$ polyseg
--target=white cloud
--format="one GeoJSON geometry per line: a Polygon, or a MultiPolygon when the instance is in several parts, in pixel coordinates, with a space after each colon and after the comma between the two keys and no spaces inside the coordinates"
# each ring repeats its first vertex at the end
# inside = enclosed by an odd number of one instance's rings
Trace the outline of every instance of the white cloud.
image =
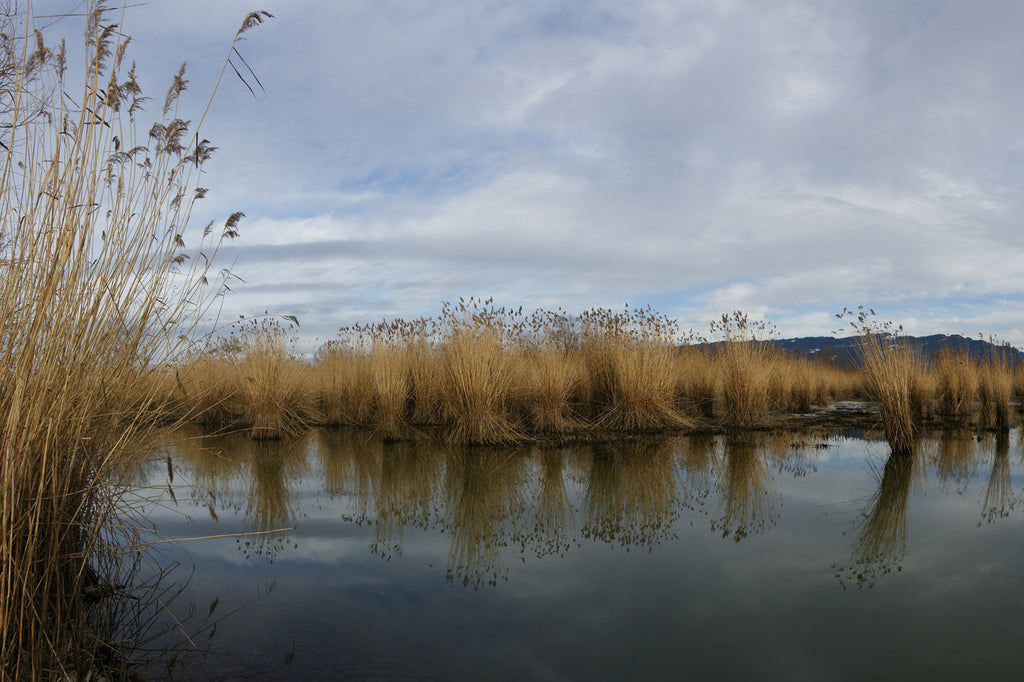
{"type": "MultiPolygon", "coordinates": [[[[785,2],[674,3],[324,3],[273,1],[265,5],[277,17],[253,32],[241,49],[268,91],[254,99],[230,72],[204,127],[220,150],[207,170],[210,196],[197,211],[196,224],[243,209],[242,239],[226,251],[248,283],[225,303],[233,312],[300,311],[311,333],[324,334],[356,319],[433,313],[443,299],[495,294],[501,303],[579,308],[654,300],[665,312],[691,319],[739,308],[775,319],[783,334],[801,333],[844,304],[878,305],[933,326],[962,318],[995,324],[992,331],[1023,344],[1022,295],[1024,139],[1019,123],[1024,97],[1018,85],[1024,47],[1016,34],[1024,9],[1012,3],[979,6],[785,2]]],[[[175,13],[156,3],[128,10],[126,22],[147,87],[156,93],[183,58],[189,60],[195,109],[212,86],[230,38],[249,6],[232,0],[211,6],[190,1],[175,13]],[[204,22],[189,19],[200,6],[204,22]]]]}

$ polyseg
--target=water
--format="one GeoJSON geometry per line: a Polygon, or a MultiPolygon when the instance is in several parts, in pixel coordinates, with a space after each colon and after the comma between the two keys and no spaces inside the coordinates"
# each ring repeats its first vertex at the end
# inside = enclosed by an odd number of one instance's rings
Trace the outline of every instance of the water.
{"type": "Polygon", "coordinates": [[[438,446],[378,443],[362,433],[315,432],[290,443],[253,443],[242,437],[192,437],[168,441],[135,476],[139,493],[152,502],[148,517],[165,536],[177,538],[260,532],[162,546],[165,561],[181,562],[163,581],[167,594],[151,648],[176,651],[157,655],[144,671],[151,677],[178,679],[379,679],[592,680],[708,678],[862,679],[964,679],[1015,673],[1024,636],[1024,519],[1018,506],[1024,474],[1020,431],[1007,434],[948,432],[925,437],[914,459],[889,460],[884,441],[822,433],[751,434],[742,438],[679,437],[557,448],[447,450],[438,446]]]}

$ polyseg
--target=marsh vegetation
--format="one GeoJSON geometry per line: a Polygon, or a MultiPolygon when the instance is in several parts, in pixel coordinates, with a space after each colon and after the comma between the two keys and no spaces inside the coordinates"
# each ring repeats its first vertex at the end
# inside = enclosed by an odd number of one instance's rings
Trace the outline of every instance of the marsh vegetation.
{"type": "MultiPolygon", "coordinates": [[[[209,337],[200,326],[225,276],[213,267],[221,245],[237,236],[241,212],[199,230],[187,229],[193,206],[207,194],[198,179],[214,148],[178,109],[188,80],[180,70],[149,120],[119,18],[101,5],[89,5],[83,83],[68,83],[65,45],[48,46],[26,16],[5,16],[1,60],[0,265],[0,406],[0,670],[4,679],[82,679],[97,674],[130,676],[125,614],[133,585],[145,584],[142,550],[152,538],[143,508],[126,503],[139,453],[152,453],[162,428],[195,423],[245,442],[215,460],[176,444],[177,461],[191,462],[195,486],[218,488],[243,465],[250,468],[244,507],[255,532],[273,531],[295,518],[291,480],[302,473],[309,439],[317,440],[326,489],[374,507],[382,554],[438,503],[446,510],[452,580],[491,580],[515,518],[529,514],[543,546],[557,552],[567,544],[566,525],[584,508],[584,537],[649,548],[672,535],[673,509],[695,502],[674,484],[680,465],[692,480],[723,488],[715,529],[737,540],[772,527],[777,510],[770,466],[789,467],[793,458],[764,459],[763,452],[794,420],[841,400],[871,400],[893,455],[915,457],[923,426],[939,421],[995,430],[1000,439],[986,496],[987,515],[1004,514],[1011,491],[1006,441],[1024,385],[1022,371],[996,351],[983,362],[955,351],[928,359],[889,328],[858,317],[864,362],[856,368],[787,353],[770,344],[774,331],[738,312],[724,316],[711,327],[712,340],[681,332],[673,320],[649,308],[522,311],[472,299],[444,305],[437,316],[346,327],[309,357],[299,351],[289,317],[241,321],[228,336],[209,337]],[[548,445],[531,464],[504,446],[548,445]],[[566,471],[587,485],[582,499],[570,494],[566,471]],[[352,439],[376,449],[332,454],[352,439]],[[658,434],[683,441],[638,441],[637,434],[658,434]]],[[[856,555],[863,561],[903,546],[901,506],[916,465],[905,462],[886,467],[856,555]]],[[[961,477],[963,438],[940,440],[933,464],[942,477],[961,477]]],[[[257,12],[247,16],[234,41],[269,15],[257,12]]],[[[225,69],[241,57],[232,43],[225,69]]],[[[204,503],[217,522],[216,497],[204,503]]]]}
{"type": "Polygon", "coordinates": [[[437,317],[342,328],[338,338],[324,343],[311,361],[298,353],[288,328],[276,319],[251,320],[167,375],[152,376],[165,390],[160,409],[177,418],[196,415],[196,421],[226,429],[246,429],[254,439],[282,437],[313,425],[363,428],[388,441],[438,439],[448,443],[485,445],[610,439],[622,434],[660,432],[730,432],[776,428],[805,419],[838,401],[862,400],[878,406],[874,420],[883,425],[894,454],[908,454],[922,424],[953,423],[1008,429],[1024,384],[1024,375],[994,344],[989,358],[974,359],[964,350],[950,350],[929,359],[888,323],[877,323],[862,310],[853,325],[860,340],[859,359],[792,354],[771,343],[775,330],[736,311],[711,325],[711,340],[680,333],[674,321],[649,308],[591,309],[578,315],[542,310],[526,313],[471,299],[444,307],[437,317]]]}

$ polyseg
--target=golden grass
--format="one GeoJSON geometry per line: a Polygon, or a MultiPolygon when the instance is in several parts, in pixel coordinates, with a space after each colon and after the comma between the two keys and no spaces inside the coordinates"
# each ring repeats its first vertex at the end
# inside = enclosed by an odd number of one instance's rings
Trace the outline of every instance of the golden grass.
{"type": "Polygon", "coordinates": [[[933,363],[933,371],[936,376],[937,390],[937,409],[939,414],[954,416],[969,416],[973,413],[979,386],[978,368],[965,349],[951,351],[944,351],[937,354],[933,363]]]}
{"type": "Polygon", "coordinates": [[[982,366],[979,374],[978,391],[982,424],[1000,429],[1009,429],[1011,417],[1010,404],[1013,392],[1013,371],[1008,360],[1005,349],[1000,348],[992,351],[989,357],[982,366]]]}
{"type": "Polygon", "coordinates": [[[359,349],[339,342],[329,342],[320,349],[315,366],[313,387],[316,392],[315,397],[326,425],[337,426],[364,426],[369,425],[372,413],[373,383],[369,357],[359,349]]]}
{"type": "Polygon", "coordinates": [[[84,587],[130,571],[131,562],[119,554],[120,539],[135,545],[131,524],[117,521],[125,511],[113,471],[151,429],[155,405],[166,401],[167,381],[162,362],[179,359],[216,290],[207,288],[212,260],[224,238],[235,237],[241,213],[231,216],[222,232],[207,228],[200,236],[185,231],[194,201],[206,192],[195,183],[212,148],[176,111],[185,82],[180,72],[168,92],[161,120],[150,128],[138,123],[142,93],[124,59],[127,39],[100,7],[89,4],[83,83],[66,82],[64,45],[53,51],[21,16],[3,16],[3,40],[16,56],[8,66],[0,164],[0,214],[4,215],[0,243],[0,316],[4,343],[0,344],[0,454],[0,668],[5,679],[42,679],[94,673],[97,632],[88,630],[99,612],[84,599],[84,587]],[[186,238],[199,248],[186,252],[186,238]]]}
{"type": "Polygon", "coordinates": [[[471,298],[444,307],[439,317],[344,327],[339,337],[324,344],[311,362],[283,349],[289,342],[281,332],[264,341],[255,328],[183,367],[175,375],[179,393],[190,400],[164,402],[208,422],[238,424],[273,437],[305,424],[364,427],[388,441],[439,436],[454,444],[498,444],[533,439],[561,440],[623,432],[763,429],[840,400],[867,399],[877,401],[895,449],[905,449],[920,422],[950,417],[950,410],[965,412],[972,378],[985,376],[982,414],[990,425],[1008,424],[1015,369],[997,353],[986,370],[943,355],[928,369],[921,354],[884,330],[862,328],[862,367],[854,369],[835,366],[824,360],[784,352],[771,342],[775,331],[736,312],[711,326],[722,341],[694,343],[678,334],[674,322],[649,309],[593,309],[573,318],[561,311],[537,311],[528,315],[471,298]],[[271,365],[255,363],[261,344],[273,346],[274,366],[295,378],[289,385],[282,376],[270,380],[271,365]],[[265,404],[255,405],[264,390],[265,404]]]}
{"type": "Polygon", "coordinates": [[[594,309],[581,315],[583,330],[581,351],[586,369],[591,379],[591,401],[599,411],[597,423],[600,427],[616,430],[636,431],[690,428],[696,423],[677,407],[676,392],[679,383],[674,321],[659,315],[649,308],[630,311],[628,307],[622,314],[605,309],[594,309]]]}
{"type": "Polygon", "coordinates": [[[246,327],[240,336],[242,352],[237,368],[239,372],[238,388],[234,395],[236,410],[250,428],[250,435],[254,440],[277,439],[289,434],[299,433],[318,420],[313,397],[307,389],[312,379],[311,367],[296,356],[290,348],[286,332],[274,321],[265,321],[260,325],[246,327]]]}
{"type": "Polygon", "coordinates": [[[502,329],[489,322],[478,326],[456,324],[447,335],[441,350],[444,391],[442,397],[443,413],[450,443],[487,444],[515,441],[520,437],[520,430],[512,420],[511,402],[516,374],[514,366],[504,347],[502,329]]]}
{"type": "Polygon", "coordinates": [[[772,386],[785,386],[783,391],[775,390],[775,404],[787,400],[791,388],[780,380],[788,375],[776,373],[780,352],[774,347],[764,341],[773,334],[765,325],[753,322],[743,313],[735,312],[731,315],[723,315],[720,321],[712,327],[712,331],[720,331],[724,338],[719,350],[719,359],[722,375],[723,420],[728,426],[742,428],[759,427],[768,425],[773,404],[772,386]]]}
{"type": "Polygon", "coordinates": [[[874,311],[860,307],[857,312],[845,310],[838,317],[854,314],[855,320],[850,323],[860,336],[860,362],[868,395],[878,405],[887,441],[893,455],[912,455],[920,432],[920,421],[932,396],[932,388],[926,381],[926,364],[920,349],[912,345],[900,336],[903,327],[894,328],[890,322],[879,322],[874,319],[874,311]]]}

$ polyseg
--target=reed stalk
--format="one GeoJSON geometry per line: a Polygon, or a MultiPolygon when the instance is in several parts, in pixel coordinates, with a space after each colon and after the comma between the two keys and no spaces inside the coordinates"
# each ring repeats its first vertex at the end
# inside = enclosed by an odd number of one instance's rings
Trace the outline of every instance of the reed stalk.
{"type": "Polygon", "coordinates": [[[178,113],[178,100],[186,84],[183,70],[175,77],[164,101],[162,116],[151,128],[140,127],[142,93],[125,59],[127,40],[103,5],[89,3],[83,83],[76,85],[67,79],[65,46],[50,48],[27,15],[3,17],[3,42],[9,56],[0,106],[2,152],[0,156],[0,335],[0,481],[0,677],[18,680],[96,676],[96,634],[87,627],[100,608],[88,598],[91,586],[113,599],[108,579],[121,565],[118,516],[125,512],[114,468],[143,441],[153,422],[138,410],[153,400],[137,391],[166,362],[180,359],[218,287],[210,287],[212,261],[224,240],[235,236],[241,213],[231,217],[222,231],[209,227],[199,235],[186,230],[194,202],[206,192],[196,182],[212,148],[178,113]],[[186,251],[186,237],[196,246],[186,251]]]}

